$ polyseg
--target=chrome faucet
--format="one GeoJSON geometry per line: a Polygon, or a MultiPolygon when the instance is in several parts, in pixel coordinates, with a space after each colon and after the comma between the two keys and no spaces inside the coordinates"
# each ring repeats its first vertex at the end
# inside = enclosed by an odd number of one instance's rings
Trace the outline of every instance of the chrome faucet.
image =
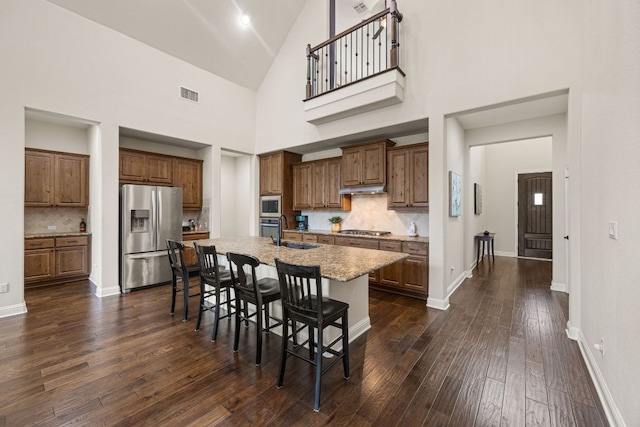
{"type": "Polygon", "coordinates": [[[274,244],[278,246],[281,246],[282,236],[282,219],[284,219],[286,229],[287,227],[288,229],[288,221],[285,215],[283,213],[278,219],[278,234],[276,239],[275,240],[272,236],[271,238],[274,244]]]}

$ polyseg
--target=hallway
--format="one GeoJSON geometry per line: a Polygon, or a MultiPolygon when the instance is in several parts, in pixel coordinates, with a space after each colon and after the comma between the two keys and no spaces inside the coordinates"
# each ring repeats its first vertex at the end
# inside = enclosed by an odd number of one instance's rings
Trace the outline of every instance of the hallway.
{"type": "Polygon", "coordinates": [[[568,295],[549,291],[551,262],[497,256],[495,263],[485,259],[452,297],[449,311],[427,309],[422,301],[372,290],[370,297],[372,329],[351,344],[351,379],[343,380],[340,367],[330,370],[323,380],[320,413],[313,413],[313,368],[293,358],[288,362],[283,389],[275,389],[279,361],[280,339],[276,334],[265,336],[262,367],[255,367],[255,335],[253,325],[241,332],[239,352],[233,354],[233,322],[221,321],[217,342],[210,342],[212,318],[207,314],[200,332],[194,332],[195,314],[184,324],[179,316],[169,316],[170,287],[162,286],[102,299],[96,298],[88,281],[26,290],[29,314],[0,319],[0,390],[0,426],[41,425],[248,425],[405,425],[601,426],[608,425],[576,343],[565,337],[568,295]]]}

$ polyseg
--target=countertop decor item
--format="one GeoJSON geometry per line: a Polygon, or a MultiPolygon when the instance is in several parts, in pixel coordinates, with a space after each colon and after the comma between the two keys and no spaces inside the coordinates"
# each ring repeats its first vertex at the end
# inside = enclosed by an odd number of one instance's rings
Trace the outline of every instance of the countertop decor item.
{"type": "Polygon", "coordinates": [[[334,217],[330,217],[328,220],[332,225],[332,231],[335,232],[339,232],[341,228],[341,224],[342,218],[339,216],[332,216],[334,217]]]}
{"type": "Polygon", "coordinates": [[[416,224],[413,222],[412,221],[408,230],[408,236],[413,237],[417,236],[417,231],[416,224]]]}

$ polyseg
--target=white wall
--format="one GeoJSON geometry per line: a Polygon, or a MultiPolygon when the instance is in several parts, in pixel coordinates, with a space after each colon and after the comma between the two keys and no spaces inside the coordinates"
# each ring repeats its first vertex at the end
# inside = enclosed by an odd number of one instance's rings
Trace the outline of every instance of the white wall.
{"type": "Polygon", "coordinates": [[[251,234],[251,229],[250,225],[252,221],[251,208],[251,202],[252,196],[250,183],[250,179],[252,175],[250,169],[251,166],[250,157],[245,155],[236,157],[222,155],[221,160],[221,235],[223,237],[238,236],[247,236],[251,234]]]}
{"type": "MultiPolygon", "coordinates": [[[[597,372],[605,381],[610,395],[616,403],[615,414],[629,426],[640,426],[640,364],[637,359],[640,352],[638,304],[640,300],[638,249],[640,238],[640,184],[640,126],[638,120],[640,115],[640,3],[635,0],[623,0],[613,3],[603,0],[588,2],[585,24],[585,56],[582,98],[583,104],[581,125],[582,183],[582,199],[580,205],[571,207],[580,210],[581,220],[579,226],[582,243],[580,280],[582,321],[572,326],[579,328],[583,349],[596,365],[597,372]],[[618,221],[618,240],[608,238],[608,221],[618,221]],[[600,338],[605,338],[605,355],[594,350],[593,344],[599,342],[600,338]]],[[[570,181],[574,181],[574,173],[572,168],[570,181]]]]}
{"type": "MultiPolygon", "coordinates": [[[[485,228],[476,230],[474,234],[486,229],[496,233],[494,241],[496,251],[502,255],[517,256],[517,177],[518,173],[543,172],[552,172],[552,141],[550,137],[537,139],[495,144],[486,146],[486,184],[483,189],[483,196],[485,204],[484,216],[485,220],[485,228]]],[[[563,180],[563,174],[559,177],[554,174],[553,179],[563,180]]],[[[555,207],[555,193],[553,201],[555,207]]]]}
{"type": "Polygon", "coordinates": [[[47,122],[35,119],[26,118],[25,123],[25,146],[31,148],[66,152],[80,154],[89,154],[88,131],[89,125],[78,126],[76,125],[47,122]]]}
{"type": "Polygon", "coordinates": [[[93,262],[100,267],[92,275],[100,295],[118,292],[117,264],[118,260],[118,161],[119,129],[123,127],[219,147],[253,152],[255,129],[255,94],[63,9],[43,0],[5,0],[0,3],[0,56],[4,59],[0,71],[0,90],[3,94],[0,106],[0,139],[3,151],[0,161],[0,192],[3,196],[3,209],[0,215],[0,234],[10,243],[0,250],[0,282],[9,282],[10,293],[0,295],[0,317],[24,311],[23,266],[23,253],[24,182],[15,178],[24,176],[25,108],[89,120],[98,124],[97,141],[89,150],[92,157],[100,160],[101,174],[92,174],[91,192],[101,196],[91,208],[93,220],[92,234],[103,250],[94,251],[93,262]],[[197,104],[182,100],[177,96],[180,83],[199,91],[201,103],[197,104]]]}
{"type": "Polygon", "coordinates": [[[469,214],[465,216],[465,232],[464,263],[466,270],[467,276],[471,276],[471,270],[476,262],[476,248],[474,235],[481,231],[487,230],[487,202],[485,194],[487,190],[486,167],[486,146],[472,147],[468,149],[465,157],[466,169],[469,185],[464,202],[470,206],[471,210],[469,214]],[[477,183],[481,186],[482,194],[481,196],[483,208],[480,214],[475,215],[475,205],[474,184],[477,183]]]}

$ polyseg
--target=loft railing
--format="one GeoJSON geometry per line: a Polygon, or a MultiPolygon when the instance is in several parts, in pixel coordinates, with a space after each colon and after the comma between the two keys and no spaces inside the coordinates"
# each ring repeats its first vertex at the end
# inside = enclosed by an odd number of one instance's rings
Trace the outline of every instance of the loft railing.
{"type": "Polygon", "coordinates": [[[307,68],[306,99],[312,98],[400,66],[399,42],[400,28],[399,24],[404,16],[397,10],[396,0],[390,0],[388,8],[314,47],[307,45],[307,68]]]}

